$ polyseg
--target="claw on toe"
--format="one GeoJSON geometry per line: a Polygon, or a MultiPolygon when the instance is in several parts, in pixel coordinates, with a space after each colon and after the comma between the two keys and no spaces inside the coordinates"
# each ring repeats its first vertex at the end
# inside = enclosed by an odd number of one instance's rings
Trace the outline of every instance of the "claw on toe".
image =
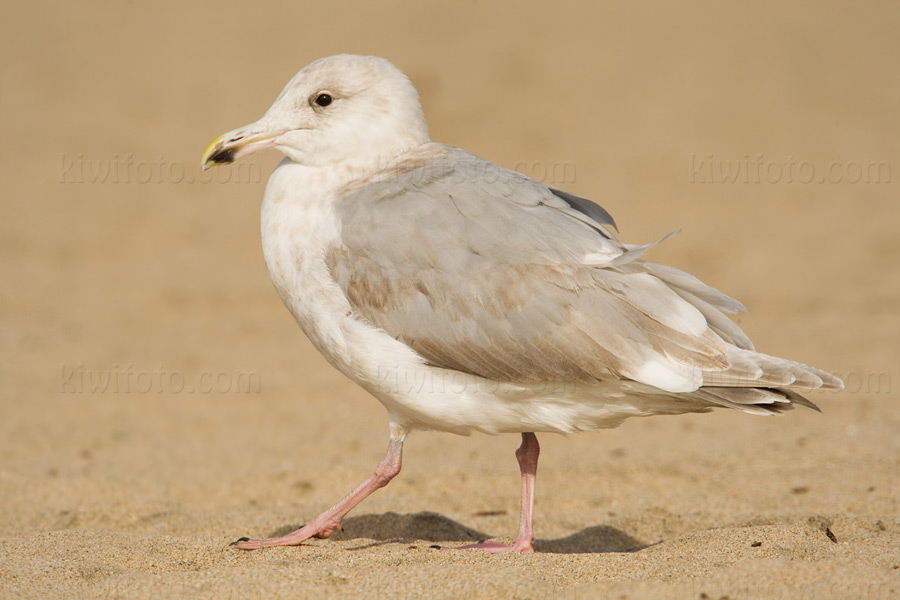
{"type": "Polygon", "coordinates": [[[273,544],[266,544],[267,540],[257,540],[247,537],[242,537],[231,543],[230,546],[238,549],[247,551],[260,549],[273,544]]]}
{"type": "Polygon", "coordinates": [[[248,551],[257,549],[262,547],[257,540],[254,540],[248,537],[241,537],[230,544],[230,546],[238,549],[248,551]]]}

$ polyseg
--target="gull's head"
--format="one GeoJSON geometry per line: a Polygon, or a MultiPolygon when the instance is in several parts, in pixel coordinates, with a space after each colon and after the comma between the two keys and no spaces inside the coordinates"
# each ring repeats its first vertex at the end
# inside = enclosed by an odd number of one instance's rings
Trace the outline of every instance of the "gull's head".
{"type": "Polygon", "coordinates": [[[386,161],[429,140],[427,129],[417,93],[407,77],[387,60],[374,56],[338,55],[318,60],[305,67],[294,76],[262,118],[251,124],[224,134],[211,143],[202,158],[202,168],[228,163],[264,148],[275,147],[295,162],[311,166],[321,166],[345,162],[365,163],[386,161]]]}

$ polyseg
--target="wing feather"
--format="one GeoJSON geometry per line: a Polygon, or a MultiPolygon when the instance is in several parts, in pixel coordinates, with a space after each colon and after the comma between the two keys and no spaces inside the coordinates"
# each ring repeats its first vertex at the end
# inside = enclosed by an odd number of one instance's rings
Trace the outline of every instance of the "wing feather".
{"type": "Polygon", "coordinates": [[[389,175],[348,191],[335,206],[342,226],[341,243],[326,250],[326,263],[357,315],[410,346],[431,364],[503,382],[530,383],[549,381],[597,382],[622,377],[672,393],[695,392],[702,403],[773,413],[796,399],[784,391],[733,391],[740,388],[835,387],[840,381],[820,370],[755,353],[747,336],[723,314],[745,310],[741,304],[680,270],[636,259],[646,247],[622,245],[604,225],[616,226],[608,212],[595,204],[498,167],[459,150],[435,145],[429,155],[388,170],[389,175]]]}

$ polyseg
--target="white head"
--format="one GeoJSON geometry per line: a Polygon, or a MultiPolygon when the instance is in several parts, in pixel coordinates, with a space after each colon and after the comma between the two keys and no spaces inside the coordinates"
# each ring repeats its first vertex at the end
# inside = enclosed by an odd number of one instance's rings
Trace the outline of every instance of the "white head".
{"type": "Polygon", "coordinates": [[[375,56],[337,55],[318,60],[305,67],[294,76],[262,118],[253,124],[223,134],[207,148],[202,161],[203,169],[215,164],[230,163],[240,157],[268,147],[275,147],[295,162],[310,166],[323,166],[340,163],[379,165],[429,140],[428,132],[417,93],[407,77],[387,60],[375,56]]]}

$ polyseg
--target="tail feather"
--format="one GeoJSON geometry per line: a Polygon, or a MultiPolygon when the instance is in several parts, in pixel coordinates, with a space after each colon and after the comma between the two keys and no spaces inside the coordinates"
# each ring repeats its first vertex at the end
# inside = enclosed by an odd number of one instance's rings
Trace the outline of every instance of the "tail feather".
{"type": "Polygon", "coordinates": [[[837,377],[819,369],[800,363],[734,347],[729,347],[729,358],[732,364],[729,369],[722,371],[707,371],[703,373],[704,385],[690,396],[711,405],[733,408],[755,414],[772,415],[791,410],[798,405],[821,411],[816,405],[794,390],[843,390],[843,382],[837,377]]]}
{"type": "Polygon", "coordinates": [[[800,363],[730,346],[728,354],[731,365],[729,369],[721,371],[704,371],[703,376],[704,386],[727,387],[744,387],[777,388],[787,387],[806,390],[826,389],[843,390],[843,382],[833,375],[822,370],[800,363]]]}
{"type": "Polygon", "coordinates": [[[736,409],[753,414],[764,415],[775,415],[794,409],[796,404],[821,412],[815,404],[795,392],[785,389],[710,387],[709,387],[702,387],[691,396],[712,405],[736,409]]]}

